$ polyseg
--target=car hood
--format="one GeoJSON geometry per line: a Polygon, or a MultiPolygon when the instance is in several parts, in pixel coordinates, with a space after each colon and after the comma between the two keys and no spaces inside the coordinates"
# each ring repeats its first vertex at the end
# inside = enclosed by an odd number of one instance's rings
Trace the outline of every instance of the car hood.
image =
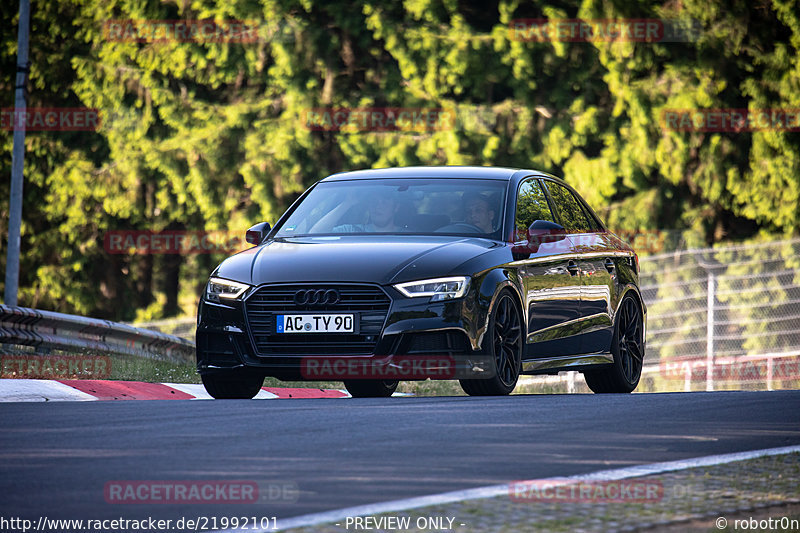
{"type": "Polygon", "coordinates": [[[237,254],[225,260],[212,275],[255,285],[266,283],[335,281],[352,282],[395,283],[451,275],[467,275],[472,273],[455,271],[459,265],[502,244],[487,239],[439,236],[390,237],[364,236],[346,236],[342,237],[316,237],[283,239],[269,242],[237,254]]]}

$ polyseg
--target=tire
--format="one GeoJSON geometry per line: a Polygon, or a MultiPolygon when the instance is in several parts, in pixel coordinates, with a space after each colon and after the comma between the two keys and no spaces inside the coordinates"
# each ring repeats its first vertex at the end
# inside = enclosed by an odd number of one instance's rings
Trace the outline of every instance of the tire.
{"type": "Polygon", "coordinates": [[[484,353],[490,356],[493,363],[493,373],[492,378],[460,380],[460,384],[465,393],[471,396],[497,396],[510,394],[516,386],[520,374],[523,344],[523,333],[521,311],[515,299],[508,290],[504,290],[498,298],[490,316],[489,325],[484,341],[484,353]]]}
{"type": "Polygon", "coordinates": [[[216,399],[251,399],[257,395],[263,384],[264,376],[256,374],[219,375],[211,374],[205,374],[201,376],[204,387],[210,396],[216,399]]]}
{"type": "Polygon", "coordinates": [[[596,393],[630,393],[637,387],[641,376],[645,347],[643,336],[643,318],[641,309],[637,300],[632,295],[627,295],[623,299],[618,312],[611,348],[614,359],[613,364],[607,365],[602,369],[584,372],[585,381],[591,390],[596,393]]]}
{"type": "Polygon", "coordinates": [[[350,395],[355,398],[384,397],[390,397],[395,391],[399,383],[398,381],[384,380],[348,380],[343,382],[350,395]]]}

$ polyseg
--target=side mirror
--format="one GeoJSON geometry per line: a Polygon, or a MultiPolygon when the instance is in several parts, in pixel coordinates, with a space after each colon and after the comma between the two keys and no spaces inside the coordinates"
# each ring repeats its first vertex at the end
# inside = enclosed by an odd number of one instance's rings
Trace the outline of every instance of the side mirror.
{"type": "Polygon", "coordinates": [[[566,238],[567,233],[564,227],[556,223],[542,220],[535,220],[526,231],[526,238],[525,242],[512,247],[512,253],[514,260],[518,260],[527,258],[532,254],[537,253],[541,244],[560,241],[566,238]]]}
{"type": "Polygon", "coordinates": [[[264,239],[268,234],[271,228],[269,223],[263,222],[253,226],[246,231],[245,239],[247,243],[255,245],[259,245],[264,239]]]}
{"type": "Polygon", "coordinates": [[[528,229],[528,242],[532,244],[535,242],[536,244],[555,242],[563,240],[566,238],[567,233],[564,227],[556,223],[542,220],[535,220],[528,229]]]}

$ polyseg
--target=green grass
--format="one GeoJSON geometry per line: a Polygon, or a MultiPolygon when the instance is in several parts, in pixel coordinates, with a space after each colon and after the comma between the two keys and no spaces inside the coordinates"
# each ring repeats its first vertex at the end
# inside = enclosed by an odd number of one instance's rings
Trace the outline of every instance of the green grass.
{"type": "Polygon", "coordinates": [[[427,380],[425,381],[412,381],[400,382],[398,388],[398,392],[412,393],[418,396],[466,396],[457,381],[449,380],[427,380]]]}
{"type": "Polygon", "coordinates": [[[200,377],[197,373],[195,363],[175,363],[132,356],[111,356],[111,380],[183,383],[201,383],[200,377]]]}

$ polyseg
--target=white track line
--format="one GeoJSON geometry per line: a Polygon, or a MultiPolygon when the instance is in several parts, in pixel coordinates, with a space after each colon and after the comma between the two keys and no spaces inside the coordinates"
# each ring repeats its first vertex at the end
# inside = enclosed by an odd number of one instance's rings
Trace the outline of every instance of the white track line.
{"type": "Polygon", "coordinates": [[[255,399],[275,399],[280,397],[278,395],[271,392],[267,391],[262,388],[259,392],[254,398],[255,399]]]}
{"type": "MultiPolygon", "coordinates": [[[[190,384],[168,383],[162,383],[165,385],[195,397],[192,399],[213,399],[206,391],[204,386],[201,384],[190,384]]],[[[275,394],[262,389],[253,399],[274,399],[279,397],[275,394]]]]}
{"type": "Polygon", "coordinates": [[[185,384],[166,382],[162,384],[195,397],[192,399],[213,399],[205,390],[204,386],[201,384],[185,384]]]}
{"type": "Polygon", "coordinates": [[[0,379],[0,401],[7,402],[56,401],[95,401],[96,397],[54,380],[18,379],[0,379]]]}
{"type": "MultiPolygon", "coordinates": [[[[264,533],[302,527],[307,527],[342,521],[348,517],[365,516],[372,516],[377,514],[403,511],[423,507],[459,502],[469,500],[509,495],[510,483],[477,488],[353,507],[283,519],[279,519],[276,529],[248,530],[248,533],[260,532],[264,533]]],[[[549,482],[558,481],[566,482],[585,481],[611,481],[657,474],[692,468],[711,466],[769,456],[800,452],[800,445],[708,456],[608,470],[566,477],[546,478],[549,482]]],[[[244,532],[246,530],[228,529],[216,533],[244,532]]]]}

